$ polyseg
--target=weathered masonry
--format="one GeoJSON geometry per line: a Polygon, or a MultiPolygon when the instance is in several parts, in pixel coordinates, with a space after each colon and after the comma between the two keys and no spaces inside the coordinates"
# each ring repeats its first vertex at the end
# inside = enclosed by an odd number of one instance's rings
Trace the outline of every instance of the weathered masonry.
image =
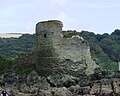
{"type": "Polygon", "coordinates": [[[89,45],[85,42],[82,41],[84,41],[82,37],[76,36],[71,37],[73,38],[63,38],[62,34],[62,27],[63,25],[61,21],[55,20],[51,20],[49,21],[45,21],[37,23],[36,28],[36,43],[37,59],[36,61],[37,67],[39,74],[45,75],[49,75],[49,74],[61,72],[61,73],[72,74],[80,74],[81,72],[85,72],[86,74],[90,73],[89,74],[93,72],[93,71],[97,66],[94,61],[92,61],[90,53],[90,49],[89,45]]]}

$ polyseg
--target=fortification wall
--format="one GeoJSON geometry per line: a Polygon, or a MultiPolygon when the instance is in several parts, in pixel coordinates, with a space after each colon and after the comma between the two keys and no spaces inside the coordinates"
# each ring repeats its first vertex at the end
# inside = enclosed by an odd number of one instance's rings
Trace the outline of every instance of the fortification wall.
{"type": "Polygon", "coordinates": [[[85,42],[84,41],[81,37],[77,36],[75,36],[71,38],[63,38],[61,34],[62,32],[62,24],[60,21],[52,20],[53,21],[49,21],[39,22],[36,26],[36,44],[37,58],[36,62],[37,64],[37,68],[39,72],[40,73],[48,75],[57,72],[64,72],[68,74],[72,72],[73,73],[78,73],[83,72],[83,68],[86,73],[86,74],[91,73],[95,69],[96,65],[92,60],[91,57],[90,53],[90,49],[89,45],[85,42]]]}
{"type": "Polygon", "coordinates": [[[80,61],[85,58],[86,55],[84,54],[88,53],[90,48],[89,47],[86,43],[77,37],[73,37],[75,38],[62,38],[61,40],[61,44],[57,47],[59,48],[55,50],[58,51],[59,55],[59,58],[64,59],[69,59],[76,62],[79,61],[80,61]]]}
{"type": "Polygon", "coordinates": [[[68,68],[68,65],[69,65],[69,69],[71,70],[73,68],[73,71],[79,71],[78,73],[79,73],[81,69],[82,70],[81,68],[85,67],[83,68],[87,69],[83,71],[87,74],[94,72],[93,71],[96,67],[96,66],[95,62],[91,59],[90,48],[89,44],[87,43],[82,39],[80,38],[82,37],[76,36],[75,36],[71,38],[61,38],[61,40],[59,44],[57,44],[59,45],[55,47],[55,52],[59,54],[58,57],[58,59],[59,57],[61,61],[64,61],[64,64],[63,62],[58,64],[65,67],[67,66],[68,68]],[[72,62],[71,64],[68,64],[68,60],[69,61],[73,61],[72,62]],[[83,65],[81,67],[81,63],[85,65],[83,65]],[[77,70],[75,69],[79,69],[79,70],[77,70]],[[74,69],[73,67],[74,66],[74,69]]]}

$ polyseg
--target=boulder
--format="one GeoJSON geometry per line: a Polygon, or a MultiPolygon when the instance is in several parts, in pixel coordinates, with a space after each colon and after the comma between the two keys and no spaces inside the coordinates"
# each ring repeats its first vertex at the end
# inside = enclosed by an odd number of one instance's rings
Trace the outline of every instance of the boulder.
{"type": "Polygon", "coordinates": [[[35,96],[73,96],[71,92],[66,88],[65,87],[57,88],[53,87],[55,88],[50,88],[46,90],[39,90],[39,94],[38,92],[35,96]]]}
{"type": "Polygon", "coordinates": [[[64,87],[69,87],[76,84],[77,81],[79,81],[79,78],[78,77],[74,77],[70,75],[60,74],[54,74],[56,75],[51,75],[47,77],[47,80],[52,87],[61,87],[66,86],[64,87]]]}
{"type": "Polygon", "coordinates": [[[31,88],[32,89],[40,88],[43,89],[49,88],[50,86],[45,77],[40,76],[34,71],[33,71],[28,75],[27,80],[27,86],[28,84],[31,88]]]}

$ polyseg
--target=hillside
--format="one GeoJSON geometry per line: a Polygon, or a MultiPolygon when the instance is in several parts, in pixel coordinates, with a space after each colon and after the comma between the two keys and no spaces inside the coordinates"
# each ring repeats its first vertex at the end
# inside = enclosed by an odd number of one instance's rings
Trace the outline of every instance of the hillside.
{"type": "Polygon", "coordinates": [[[26,52],[30,52],[32,49],[33,51],[33,49],[35,42],[35,35],[25,34],[24,34],[18,38],[10,37],[12,38],[0,38],[0,54],[9,56],[14,58],[18,56],[20,54],[26,52]]]}
{"type": "Polygon", "coordinates": [[[118,30],[116,30],[109,35],[110,34],[105,33],[101,35],[99,34],[95,35],[95,34],[91,32],[83,31],[81,33],[82,37],[88,41],[90,45],[91,49],[91,53],[95,55],[95,58],[96,56],[98,60],[97,60],[100,66],[104,68],[116,70],[118,66],[117,63],[120,59],[120,30],[116,29],[118,30]]]}
{"type": "MultiPolygon", "coordinates": [[[[103,68],[111,69],[113,70],[117,70],[118,66],[117,65],[117,61],[120,60],[120,30],[116,29],[118,30],[116,30],[110,34],[110,35],[106,33],[102,34],[103,35],[97,34],[97,35],[92,32],[84,31],[83,31],[79,33],[75,31],[63,31],[64,37],[69,37],[75,34],[82,36],[90,45],[91,49],[91,53],[94,60],[95,59],[98,64],[103,68]]],[[[9,56],[14,58],[18,56],[20,54],[26,52],[32,52],[30,51],[34,50],[35,42],[35,35],[25,34],[17,38],[0,38],[0,54],[9,56]]]]}

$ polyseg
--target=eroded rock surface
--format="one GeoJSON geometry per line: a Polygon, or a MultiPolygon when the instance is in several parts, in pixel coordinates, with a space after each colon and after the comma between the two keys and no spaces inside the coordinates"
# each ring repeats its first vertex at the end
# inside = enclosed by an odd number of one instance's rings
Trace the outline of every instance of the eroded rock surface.
{"type": "Polygon", "coordinates": [[[0,87],[0,93],[2,90],[6,90],[10,96],[120,96],[120,78],[116,77],[119,73],[113,77],[109,78],[103,77],[103,75],[99,78],[93,79],[93,75],[87,76],[87,75],[82,77],[82,76],[78,78],[68,75],[57,75],[57,74],[53,76],[44,77],[40,76],[34,71],[27,76],[22,77],[24,79],[20,81],[18,80],[21,79],[21,76],[20,76],[13,74],[7,74],[7,77],[5,76],[1,76],[0,87]],[[14,78],[17,78],[15,83],[10,81],[9,80],[14,80],[14,78]],[[10,79],[7,81],[4,81],[4,78],[5,77],[5,79],[10,79]]]}

